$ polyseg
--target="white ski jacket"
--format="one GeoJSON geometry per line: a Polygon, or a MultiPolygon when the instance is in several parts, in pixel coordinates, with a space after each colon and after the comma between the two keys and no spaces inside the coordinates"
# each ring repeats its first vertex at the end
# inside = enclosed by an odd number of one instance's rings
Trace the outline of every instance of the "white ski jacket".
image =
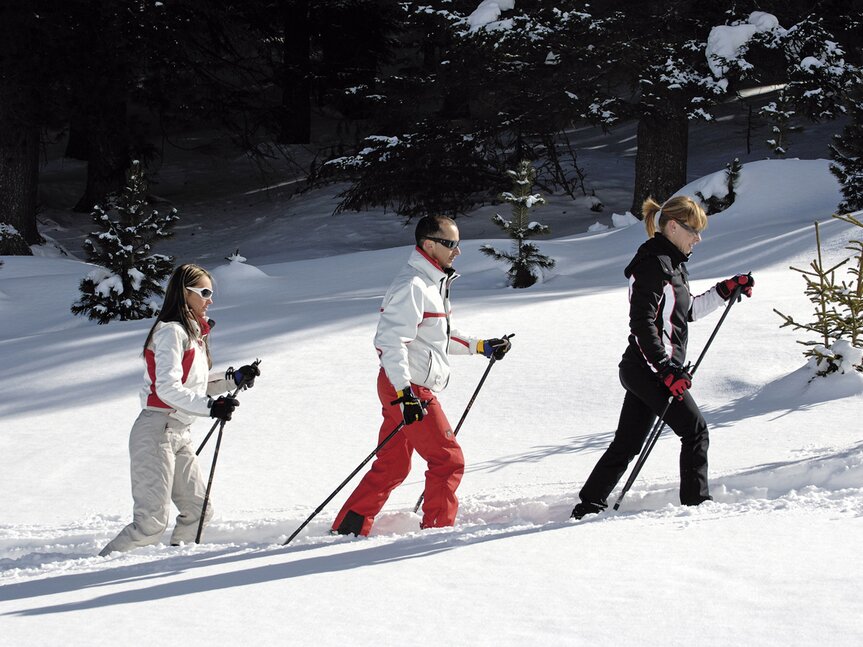
{"type": "Polygon", "coordinates": [[[156,326],[150,343],[144,353],[145,363],[144,386],[140,393],[142,408],[159,411],[170,410],[169,415],[187,425],[193,421],[195,416],[210,416],[211,395],[217,395],[231,390],[235,385],[233,380],[225,379],[225,372],[210,372],[203,338],[210,332],[206,326],[199,338],[191,339],[179,322],[158,322],[156,326]]]}
{"type": "Polygon", "coordinates": [[[466,336],[451,328],[450,321],[451,310],[449,296],[450,284],[459,276],[451,269],[445,270],[419,248],[415,248],[403,270],[395,277],[383,300],[380,317],[374,341],[383,369],[395,389],[400,391],[412,383],[424,386],[436,392],[442,391],[448,384],[450,373],[448,354],[470,355],[476,353],[478,339],[466,336]]]}

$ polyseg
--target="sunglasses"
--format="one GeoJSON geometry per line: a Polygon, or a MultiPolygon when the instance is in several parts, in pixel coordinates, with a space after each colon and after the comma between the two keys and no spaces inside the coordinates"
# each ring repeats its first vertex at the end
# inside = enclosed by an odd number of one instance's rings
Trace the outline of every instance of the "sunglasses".
{"type": "Polygon", "coordinates": [[[433,237],[426,237],[427,239],[440,244],[444,246],[449,249],[454,249],[459,246],[460,242],[459,240],[450,240],[441,238],[433,237]]]}
{"type": "Polygon", "coordinates": [[[204,299],[210,299],[213,295],[213,290],[209,288],[190,287],[186,287],[186,289],[193,292],[197,294],[204,299]]]}
{"type": "Polygon", "coordinates": [[[678,220],[674,221],[681,227],[688,232],[693,235],[700,235],[701,231],[690,226],[689,225],[678,220]]]}

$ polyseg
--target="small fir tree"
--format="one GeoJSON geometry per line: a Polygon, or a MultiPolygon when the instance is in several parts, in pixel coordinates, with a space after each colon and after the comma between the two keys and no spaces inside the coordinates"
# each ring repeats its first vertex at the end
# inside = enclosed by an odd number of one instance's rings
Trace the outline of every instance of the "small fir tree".
{"type": "Polygon", "coordinates": [[[173,224],[179,219],[175,208],[163,216],[156,209],[146,213],[146,198],[147,184],[140,162],[134,161],[127,174],[127,183],[121,193],[110,196],[107,201],[107,209],[97,205],[91,215],[95,223],[101,227],[101,231],[92,232],[83,245],[89,261],[98,266],[80,282],[81,298],[70,308],[75,315],[85,314],[103,325],[117,318],[122,321],[149,318],[158,313],[160,304],[152,297],[164,294],[161,284],[173,269],[173,257],[151,253],[151,244],[158,240],[171,237],[173,224]]]}
{"type": "Polygon", "coordinates": [[[841,190],[844,198],[837,208],[842,213],[855,211],[863,209],[863,101],[856,101],[851,104],[852,121],[844,129],[842,135],[834,135],[834,143],[829,146],[831,158],[835,161],[830,166],[831,171],[841,184],[841,190]]]}
{"type": "Polygon", "coordinates": [[[519,163],[516,171],[508,170],[507,173],[513,183],[513,191],[501,193],[501,199],[511,204],[513,220],[506,220],[497,213],[492,219],[513,241],[513,252],[504,252],[487,245],[481,246],[480,251],[498,260],[510,262],[508,273],[510,285],[514,288],[527,288],[537,282],[539,269],[549,269],[555,266],[555,260],[541,253],[534,243],[526,242],[529,237],[549,233],[549,227],[534,221],[528,222],[529,211],[537,205],[546,203],[541,195],[531,193],[537,172],[528,160],[519,163]]]}
{"type": "MultiPolygon", "coordinates": [[[[819,369],[816,374],[822,377],[839,370],[843,362],[843,349],[849,345],[854,348],[863,348],[863,258],[863,242],[853,239],[847,248],[856,254],[826,268],[822,258],[819,226],[816,221],[815,226],[818,258],[811,262],[809,271],[791,267],[803,275],[806,282],[805,294],[815,306],[814,319],[811,323],[801,323],[775,309],[774,310],[784,321],[780,327],[789,326],[796,330],[805,330],[816,334],[819,340],[798,342],[807,347],[803,355],[814,359],[819,369]],[[852,277],[847,281],[837,278],[836,270],[851,262],[848,272],[852,277]]],[[[863,222],[851,216],[842,215],[833,217],[863,228],[863,222]]],[[[853,365],[856,370],[863,371],[863,365],[853,365]]]]}

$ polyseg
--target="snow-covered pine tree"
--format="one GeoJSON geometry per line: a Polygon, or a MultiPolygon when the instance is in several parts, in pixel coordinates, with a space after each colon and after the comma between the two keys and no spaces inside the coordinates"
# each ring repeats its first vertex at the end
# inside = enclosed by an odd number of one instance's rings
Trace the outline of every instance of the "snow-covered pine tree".
{"type": "MultiPolygon", "coordinates": [[[[806,281],[805,293],[815,308],[813,322],[801,323],[775,309],[773,310],[784,320],[780,327],[789,326],[796,330],[804,330],[814,333],[820,338],[816,341],[804,341],[798,342],[807,347],[803,354],[815,360],[818,367],[817,375],[823,376],[839,370],[849,346],[854,349],[863,348],[863,257],[863,242],[853,239],[848,248],[857,253],[829,267],[824,266],[822,255],[819,225],[815,222],[817,258],[810,263],[810,269],[790,268],[801,273],[806,281]],[[835,272],[851,261],[848,271],[852,278],[848,281],[838,279],[835,272]]],[[[851,216],[833,216],[863,229],[863,222],[851,216]]],[[[854,364],[852,368],[863,372],[863,364],[854,364]]]]}
{"type": "Polygon", "coordinates": [[[92,232],[83,245],[89,261],[97,266],[80,282],[81,298],[70,308],[75,315],[85,314],[102,325],[116,319],[124,321],[153,317],[159,311],[159,303],[151,297],[164,294],[160,284],[173,270],[173,257],[151,253],[151,243],[173,235],[172,226],[179,219],[175,208],[163,216],[156,209],[146,213],[146,196],[147,184],[140,162],[134,160],[128,172],[126,185],[121,193],[110,196],[107,201],[107,209],[97,205],[92,213],[93,221],[101,227],[101,231],[92,232]]]}
{"type": "Polygon", "coordinates": [[[839,212],[846,213],[863,209],[863,101],[855,101],[851,103],[851,122],[844,129],[841,135],[834,135],[834,143],[829,146],[833,162],[830,166],[831,173],[838,178],[842,188],[843,199],[837,207],[839,212]]]}
{"type": "Polygon", "coordinates": [[[513,187],[512,192],[504,192],[501,196],[502,200],[512,205],[512,220],[506,220],[497,213],[492,219],[513,241],[513,252],[500,251],[489,245],[482,246],[479,250],[495,259],[511,263],[507,274],[512,288],[528,288],[538,280],[537,269],[551,269],[555,264],[555,260],[539,252],[535,244],[526,242],[527,238],[537,235],[550,233],[549,227],[534,221],[528,222],[529,211],[535,206],[546,202],[542,195],[531,193],[537,172],[529,161],[522,160],[516,170],[508,170],[507,174],[512,179],[513,187]]]}

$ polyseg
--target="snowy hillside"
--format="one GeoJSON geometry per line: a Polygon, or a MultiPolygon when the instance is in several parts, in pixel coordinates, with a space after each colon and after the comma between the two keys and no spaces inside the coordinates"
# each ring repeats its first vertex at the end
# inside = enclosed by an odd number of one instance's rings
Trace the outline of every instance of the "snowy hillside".
{"type": "MultiPolygon", "coordinates": [[[[393,232],[391,216],[371,215],[362,222],[329,218],[332,195],[307,195],[300,221],[270,220],[218,231],[219,248],[206,231],[237,217],[203,220],[199,246],[185,238],[179,261],[201,260],[216,276],[213,346],[216,367],[262,359],[260,377],[227,427],[213,486],[215,517],[200,546],[159,545],[103,559],[94,555],[131,517],[127,446],[129,428],[137,415],[142,345],[149,321],[96,325],[68,312],[88,265],[47,251],[36,257],[5,257],[0,274],[0,347],[6,379],[0,405],[0,643],[11,645],[140,645],[175,637],[190,646],[251,640],[265,644],[379,644],[748,645],[860,644],[863,639],[859,554],[863,536],[863,374],[855,372],[813,382],[797,340],[807,336],[782,328],[774,308],[806,321],[811,313],[797,268],[815,257],[813,221],[818,219],[828,258],[844,256],[854,228],[830,218],[840,193],[824,159],[746,163],[734,206],[713,218],[689,265],[695,294],[736,272],[754,272],[755,296],[734,306],[697,374],[692,390],[711,428],[711,477],[714,500],[692,510],[677,504],[677,439],[663,436],[619,511],[576,522],[567,520],[580,486],[613,434],[623,393],[616,370],[627,336],[625,264],[646,235],[641,224],[561,235],[537,243],[558,265],[539,285],[521,292],[505,288],[503,268],[477,251],[485,242],[505,246],[465,224],[453,299],[457,327],[484,337],[515,333],[512,353],[494,367],[459,435],[467,462],[457,526],[420,533],[413,505],[422,490],[422,463],[393,495],[367,540],[327,536],[329,526],[352,483],[286,548],[280,545],[373,448],[379,422],[373,337],[381,296],[411,249],[411,228],[393,232]],[[332,255],[330,241],[344,242],[358,230],[371,249],[332,255]],[[238,247],[251,260],[244,264],[218,260],[238,247]]],[[[440,399],[451,421],[457,421],[486,366],[482,357],[458,357],[450,386],[440,399]]],[[[690,328],[693,361],[715,326],[718,314],[690,328]]],[[[687,195],[712,185],[708,175],[680,190],[687,195]]],[[[210,427],[203,419],[193,427],[198,442],[210,427]]],[[[201,455],[209,469],[213,442],[201,455]]]]}

